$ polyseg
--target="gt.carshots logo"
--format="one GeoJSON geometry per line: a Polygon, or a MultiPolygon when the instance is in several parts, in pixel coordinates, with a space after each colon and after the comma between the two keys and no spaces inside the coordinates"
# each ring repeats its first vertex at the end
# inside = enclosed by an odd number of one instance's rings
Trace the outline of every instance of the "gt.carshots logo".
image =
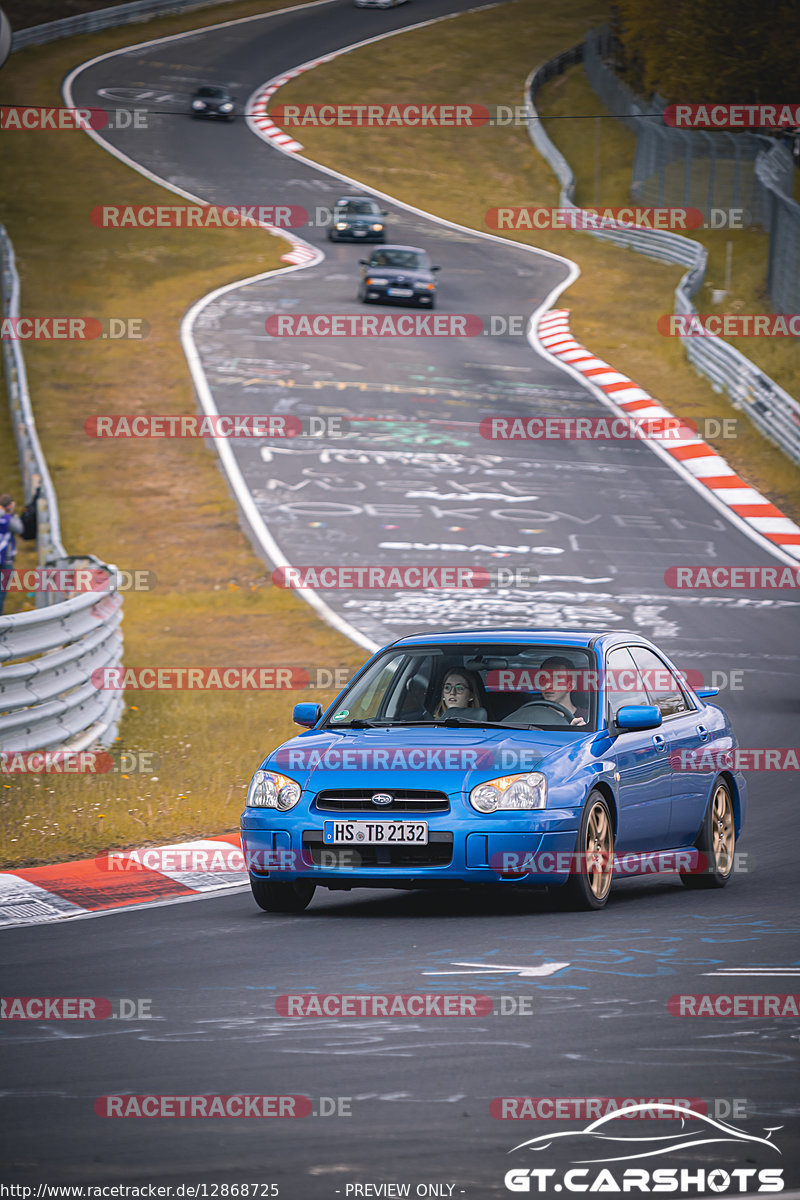
{"type": "Polygon", "coordinates": [[[765,1136],[750,1133],[723,1120],[692,1108],[682,1101],[633,1101],[622,1109],[608,1112],[580,1130],[541,1134],[512,1148],[511,1154],[521,1150],[545,1152],[557,1138],[565,1150],[573,1152],[573,1166],[565,1170],[553,1167],[514,1167],[504,1174],[504,1188],[513,1193],[589,1193],[603,1192],[653,1194],[671,1193],[683,1196],[715,1194],[776,1193],[784,1190],[783,1168],[752,1166],[730,1167],[735,1148],[739,1148],[746,1163],[756,1163],[782,1153],[770,1137],[781,1126],[764,1129],[765,1136]],[[724,1145],[726,1166],[660,1166],[651,1160],[711,1145],[724,1145]],[[664,1131],[647,1134],[640,1126],[634,1133],[625,1123],[647,1113],[653,1119],[665,1122],[664,1131]],[[648,1166],[624,1166],[625,1161],[649,1159],[648,1166]],[[681,1118],[678,1130],[673,1124],[675,1117],[681,1118]],[[613,1158],[608,1147],[613,1144],[613,1158]]]}

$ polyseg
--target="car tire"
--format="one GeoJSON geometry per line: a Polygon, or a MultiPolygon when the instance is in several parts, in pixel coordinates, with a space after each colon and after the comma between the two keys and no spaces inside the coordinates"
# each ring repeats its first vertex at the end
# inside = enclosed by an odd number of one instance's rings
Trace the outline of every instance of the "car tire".
{"type": "Polygon", "coordinates": [[[588,911],[602,909],[607,903],[613,876],[614,837],[611,816],[607,801],[599,791],[591,791],[582,813],[574,851],[577,861],[577,869],[571,872],[568,882],[555,890],[561,908],[572,911],[588,911]],[[592,853],[599,853],[608,865],[607,870],[587,871],[592,853]]]}
{"type": "Polygon", "coordinates": [[[304,911],[308,906],[316,890],[316,885],[306,880],[299,880],[288,882],[274,882],[270,880],[258,880],[251,876],[250,881],[253,897],[260,908],[267,912],[298,913],[304,911]]]}
{"type": "Polygon", "coordinates": [[[701,854],[698,872],[680,873],[681,882],[691,890],[702,890],[725,887],[733,872],[735,841],[735,831],[733,801],[729,785],[719,778],[715,783],[695,846],[701,854]]]}

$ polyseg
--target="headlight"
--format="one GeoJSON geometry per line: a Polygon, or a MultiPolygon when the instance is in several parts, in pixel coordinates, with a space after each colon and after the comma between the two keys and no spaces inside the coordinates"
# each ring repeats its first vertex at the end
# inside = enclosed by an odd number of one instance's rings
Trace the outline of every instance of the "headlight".
{"type": "Polygon", "coordinates": [[[195,99],[192,103],[193,109],[198,110],[202,110],[207,107],[206,102],[200,99],[195,99]]]}
{"type": "Polygon", "coordinates": [[[343,230],[347,228],[347,222],[337,222],[335,226],[336,230],[343,230]]]}
{"type": "Polygon", "coordinates": [[[226,102],[220,105],[220,112],[231,112],[235,106],[230,102],[226,102]]]}
{"type": "Polygon", "coordinates": [[[276,772],[258,769],[254,774],[248,789],[245,806],[272,808],[284,811],[294,807],[300,799],[301,787],[294,781],[276,772]]]}
{"type": "Polygon", "coordinates": [[[428,290],[433,291],[435,286],[434,283],[416,282],[414,285],[415,288],[422,290],[428,290]]]}
{"type": "Polygon", "coordinates": [[[499,777],[481,784],[472,789],[469,795],[470,804],[481,813],[490,813],[500,810],[513,810],[540,809],[545,807],[547,788],[546,778],[543,774],[534,772],[523,774],[499,777]]]}
{"type": "Polygon", "coordinates": [[[381,277],[368,276],[365,282],[368,285],[379,285],[377,286],[387,285],[389,280],[381,277]]]}
{"type": "Polygon", "coordinates": [[[385,228],[382,223],[371,224],[371,230],[376,232],[381,231],[385,228]]]}

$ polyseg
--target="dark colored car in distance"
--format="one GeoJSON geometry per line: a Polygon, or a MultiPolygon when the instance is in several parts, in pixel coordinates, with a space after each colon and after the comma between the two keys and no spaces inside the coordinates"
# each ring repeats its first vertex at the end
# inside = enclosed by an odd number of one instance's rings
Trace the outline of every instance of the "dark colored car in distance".
{"type": "Polygon", "coordinates": [[[235,103],[229,91],[226,87],[214,85],[203,85],[196,90],[193,96],[191,104],[191,112],[193,116],[229,120],[233,119],[235,112],[235,103]]]}
{"type": "Polygon", "coordinates": [[[441,268],[431,264],[428,254],[420,248],[400,245],[388,245],[374,251],[369,260],[360,260],[363,270],[357,298],[362,302],[381,301],[385,303],[397,301],[433,309],[435,305],[436,282],[433,274],[441,268]]]}
{"type": "Polygon", "coordinates": [[[387,215],[372,198],[364,197],[345,197],[339,198],[334,207],[332,224],[328,232],[328,238],[332,241],[351,241],[360,240],[372,242],[385,242],[385,226],[383,218],[387,215]]]}

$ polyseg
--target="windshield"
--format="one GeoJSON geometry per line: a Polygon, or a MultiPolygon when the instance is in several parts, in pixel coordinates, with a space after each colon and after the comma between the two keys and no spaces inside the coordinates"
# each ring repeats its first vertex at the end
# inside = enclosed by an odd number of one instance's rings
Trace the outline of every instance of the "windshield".
{"type": "Polygon", "coordinates": [[[369,200],[354,200],[350,201],[344,201],[336,206],[336,217],[344,217],[358,215],[376,215],[379,211],[377,204],[369,200]]]}
{"type": "Polygon", "coordinates": [[[428,256],[424,251],[384,249],[374,253],[369,263],[370,267],[383,267],[402,268],[408,270],[428,270],[430,265],[428,256]]]}
{"type": "Polygon", "coordinates": [[[204,86],[198,89],[197,95],[201,97],[212,98],[222,98],[227,97],[228,94],[226,89],[219,87],[204,86]]]}
{"type": "Polygon", "coordinates": [[[387,649],[342,696],[326,725],[335,729],[365,722],[382,727],[395,724],[476,723],[523,729],[532,728],[570,732],[589,731],[596,729],[596,659],[587,651],[573,646],[469,643],[464,645],[399,647],[387,649]]]}

